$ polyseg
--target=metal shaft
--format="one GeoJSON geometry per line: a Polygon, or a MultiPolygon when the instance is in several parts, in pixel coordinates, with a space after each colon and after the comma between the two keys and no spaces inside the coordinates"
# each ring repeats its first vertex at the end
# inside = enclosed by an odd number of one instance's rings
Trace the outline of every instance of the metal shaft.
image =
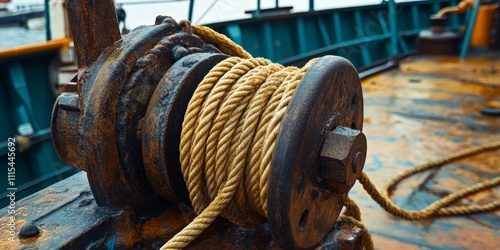
{"type": "Polygon", "coordinates": [[[114,1],[110,0],[104,0],[100,1],[94,0],[68,0],[68,13],[71,31],[74,41],[77,58],[78,67],[81,69],[91,65],[105,49],[121,38],[119,30],[114,1]]]}

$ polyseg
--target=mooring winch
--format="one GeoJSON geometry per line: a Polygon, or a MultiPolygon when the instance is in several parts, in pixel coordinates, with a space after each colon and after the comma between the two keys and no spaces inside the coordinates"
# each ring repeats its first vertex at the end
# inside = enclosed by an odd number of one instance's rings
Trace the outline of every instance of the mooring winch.
{"type": "MultiPolygon", "coordinates": [[[[233,56],[242,56],[227,49],[224,44],[200,34],[186,21],[177,22],[169,17],[158,16],[154,25],[140,27],[119,39],[116,18],[107,17],[105,21],[89,22],[113,6],[110,0],[89,5],[87,1],[76,1],[69,7],[79,65],[76,92],[61,93],[54,107],[52,122],[53,143],[60,157],[68,164],[86,171],[93,194],[99,205],[113,207],[131,206],[138,210],[150,209],[164,200],[174,203],[192,203],[185,180],[190,174],[183,173],[180,160],[181,136],[186,113],[199,84],[222,62],[226,62],[233,56]]],[[[310,65],[296,81],[298,85],[289,99],[277,134],[269,170],[266,214],[275,240],[283,247],[308,248],[315,246],[333,226],[342,209],[348,192],[362,171],[366,155],[366,139],[362,132],[363,118],[363,97],[357,71],[346,59],[326,55],[310,65]]],[[[203,104],[199,110],[207,109],[210,104],[203,104]]],[[[284,70],[284,66],[279,66],[275,71],[284,70]]]]}

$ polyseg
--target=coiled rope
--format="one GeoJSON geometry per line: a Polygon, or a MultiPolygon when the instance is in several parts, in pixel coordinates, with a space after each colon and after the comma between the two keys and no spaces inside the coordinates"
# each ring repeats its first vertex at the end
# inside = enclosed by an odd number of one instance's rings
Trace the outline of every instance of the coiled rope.
{"type": "MultiPolygon", "coordinates": [[[[241,226],[249,226],[261,223],[267,218],[267,199],[270,164],[275,145],[287,107],[296,88],[303,76],[317,59],[310,60],[303,68],[285,67],[262,58],[251,58],[251,55],[228,38],[205,26],[193,25],[191,31],[207,42],[217,45],[222,52],[234,56],[219,63],[210,71],[199,85],[189,103],[185,116],[181,135],[180,156],[182,170],[194,209],[198,216],[187,226],[166,243],[161,249],[181,249],[190,243],[220,215],[234,223],[241,226]]],[[[443,207],[465,196],[499,184],[499,178],[452,194],[420,211],[407,211],[392,203],[387,192],[380,194],[364,172],[359,181],[376,202],[392,214],[408,219],[417,219],[440,215],[452,215],[488,211],[499,207],[499,201],[484,205],[448,208],[443,207]]],[[[401,180],[411,175],[456,159],[486,150],[500,147],[499,143],[452,156],[440,161],[435,161],[404,173],[391,181],[388,190],[392,188],[401,180]]],[[[346,202],[346,214],[339,217],[343,220],[356,225],[364,230],[365,238],[363,244],[366,249],[373,249],[373,245],[369,232],[361,222],[361,213],[355,202],[348,198],[346,202]]]]}
{"type": "Polygon", "coordinates": [[[190,225],[166,244],[168,248],[181,248],[185,246],[211,224],[216,217],[221,215],[236,224],[243,226],[248,226],[263,222],[267,215],[267,186],[272,155],[286,109],[295,89],[303,76],[316,60],[312,60],[302,68],[286,67],[261,58],[242,59],[237,57],[231,57],[216,65],[204,79],[195,92],[186,112],[181,135],[181,165],[194,209],[198,216],[190,225]]]}

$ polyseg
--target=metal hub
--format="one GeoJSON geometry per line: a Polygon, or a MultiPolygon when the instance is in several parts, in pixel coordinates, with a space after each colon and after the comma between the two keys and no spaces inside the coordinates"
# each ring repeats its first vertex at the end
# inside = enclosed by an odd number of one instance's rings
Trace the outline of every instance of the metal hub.
{"type": "Polygon", "coordinates": [[[285,248],[312,248],[329,231],[341,211],[349,190],[362,170],[366,154],[366,138],[360,133],[363,123],[363,100],[359,77],[353,65],[342,57],[326,56],[317,61],[305,75],[298,86],[287,110],[273,156],[269,183],[268,216],[274,238],[285,248]]]}

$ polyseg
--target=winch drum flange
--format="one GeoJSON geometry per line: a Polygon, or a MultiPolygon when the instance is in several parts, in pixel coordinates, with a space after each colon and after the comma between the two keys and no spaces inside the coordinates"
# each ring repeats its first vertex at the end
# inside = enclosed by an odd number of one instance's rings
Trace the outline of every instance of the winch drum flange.
{"type": "Polygon", "coordinates": [[[362,172],[366,156],[366,138],[361,132],[363,124],[363,98],[359,77],[353,65],[344,58],[333,56],[326,56],[319,59],[302,78],[289,104],[274,151],[269,182],[268,207],[268,218],[273,236],[281,247],[297,249],[311,248],[324,237],[336,221],[346,200],[348,192],[362,172]]]}

